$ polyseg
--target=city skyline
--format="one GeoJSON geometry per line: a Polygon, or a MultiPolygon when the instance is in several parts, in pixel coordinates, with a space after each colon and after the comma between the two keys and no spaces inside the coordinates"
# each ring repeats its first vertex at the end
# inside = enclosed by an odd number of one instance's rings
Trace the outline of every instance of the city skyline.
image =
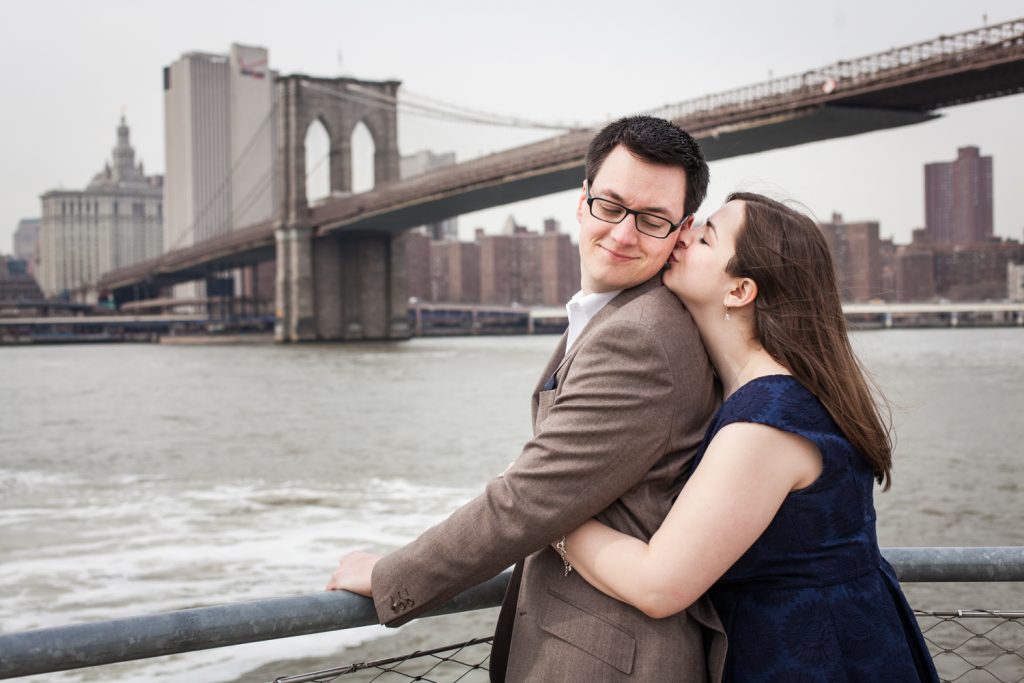
{"type": "MultiPolygon", "coordinates": [[[[415,20],[423,9],[403,6],[404,21],[384,25],[394,14],[393,3],[347,9],[321,2],[301,3],[284,18],[271,13],[269,5],[227,3],[200,11],[198,4],[140,10],[128,3],[110,2],[84,9],[68,2],[15,3],[0,44],[5,82],[31,95],[25,106],[0,112],[0,132],[7,155],[0,170],[4,191],[0,205],[0,252],[8,253],[18,220],[39,215],[39,196],[50,190],[85,185],[97,157],[107,152],[110,126],[123,107],[132,123],[133,141],[149,172],[164,173],[161,70],[189,51],[223,52],[232,41],[266,47],[276,72],[402,79],[402,90],[501,114],[590,125],[608,118],[828,64],[832,62],[980,26],[984,11],[990,24],[1015,18],[1020,9],[1005,1],[969,7],[935,7],[923,16],[906,6],[870,2],[849,14],[838,4],[802,3],[770,11],[754,4],[740,8],[749,21],[733,27],[716,20],[710,8],[680,8],[662,3],[638,3],[637,10],[667,21],[642,23],[651,34],[643,50],[600,49],[602,20],[616,5],[594,2],[590,16],[578,17],[567,8],[545,7],[542,22],[522,16],[500,17],[505,34],[529,39],[500,46],[478,29],[500,18],[467,3],[442,3],[450,17],[443,26],[415,20]],[[675,24],[687,26],[684,42],[701,56],[699,69],[666,44],[675,24]],[[116,49],[96,48],[95,33],[130,26],[116,49]],[[610,102],[591,86],[596,76],[615,83],[619,96],[610,102]],[[799,35],[800,41],[768,40],[768,35],[799,35]],[[39,89],[42,78],[52,79],[55,88],[39,89]],[[671,79],[658,67],[678,66],[671,79]]],[[[900,129],[813,144],[712,163],[712,187],[701,214],[709,214],[728,192],[741,188],[802,201],[819,221],[838,210],[852,219],[878,220],[882,235],[908,243],[913,229],[924,226],[923,164],[950,159],[959,147],[975,144],[995,157],[995,235],[1020,239],[1024,221],[1024,198],[1013,191],[1014,179],[1024,176],[1024,141],[1016,140],[1010,122],[1024,113],[1024,94],[950,109],[937,121],[900,129]]],[[[458,160],[548,137],[553,133],[445,123],[399,114],[400,153],[455,151],[458,160]]],[[[509,212],[531,225],[553,215],[575,239],[576,190],[463,216],[459,236],[470,237],[477,225],[495,231],[509,212]]]]}

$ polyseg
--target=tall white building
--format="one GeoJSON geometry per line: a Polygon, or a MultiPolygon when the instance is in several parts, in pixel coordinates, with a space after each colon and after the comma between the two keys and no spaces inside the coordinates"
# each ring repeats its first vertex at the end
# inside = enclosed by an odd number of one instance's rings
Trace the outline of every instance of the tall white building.
{"type": "Polygon", "coordinates": [[[163,246],[163,202],[162,175],[146,176],[141,161],[137,166],[129,139],[129,129],[123,117],[117,129],[117,143],[113,150],[112,159],[92,180],[85,190],[52,190],[42,195],[42,214],[39,244],[39,283],[47,297],[68,293],[78,297],[88,297],[101,276],[108,271],[158,256],[163,246]]]}
{"type": "Polygon", "coordinates": [[[274,177],[276,119],[274,104],[274,73],[268,68],[268,51],[264,48],[233,44],[228,55],[188,53],[164,69],[165,143],[166,160],[164,252],[179,249],[227,232],[272,218],[277,205],[274,177]]]}

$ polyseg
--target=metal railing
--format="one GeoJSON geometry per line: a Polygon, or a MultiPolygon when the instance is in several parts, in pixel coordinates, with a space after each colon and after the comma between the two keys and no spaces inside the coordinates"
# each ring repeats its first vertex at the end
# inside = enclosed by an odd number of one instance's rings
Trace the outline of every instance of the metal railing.
{"type": "MultiPolygon", "coordinates": [[[[0,679],[61,671],[79,668],[376,624],[377,619],[371,600],[343,592],[324,593],[216,606],[0,635],[0,679]]],[[[1024,581],[1024,547],[981,547],[977,548],[887,548],[882,551],[903,582],[997,582],[1024,581]]],[[[506,572],[460,595],[426,616],[456,613],[498,606],[511,572],[506,572]]],[[[1000,624],[962,639],[964,643],[947,643],[939,625],[974,617],[964,613],[920,613],[939,620],[925,632],[939,654],[957,656],[973,667],[971,658],[960,650],[969,643],[982,639],[993,644],[1000,624]]],[[[1001,620],[1024,630],[1021,612],[983,612],[985,618],[1001,620]]],[[[1016,656],[1024,666],[1024,638],[1020,644],[1005,650],[994,659],[1016,656]]],[[[1024,680],[1024,670],[1016,678],[991,680],[1024,680]]],[[[485,670],[481,660],[473,667],[485,670]]],[[[368,663],[343,668],[372,666],[368,663]]],[[[331,680],[313,677],[300,680],[331,680]]]]}

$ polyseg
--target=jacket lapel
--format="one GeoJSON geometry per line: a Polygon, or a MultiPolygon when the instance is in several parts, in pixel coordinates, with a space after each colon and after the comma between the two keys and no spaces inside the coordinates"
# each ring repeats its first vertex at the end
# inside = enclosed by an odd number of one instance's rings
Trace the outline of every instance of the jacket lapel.
{"type": "MultiPolygon", "coordinates": [[[[565,353],[564,345],[567,340],[567,335],[563,335],[562,346],[562,353],[556,366],[548,372],[547,367],[537,390],[552,375],[560,371],[561,367],[573,356],[578,349],[582,347],[582,343],[608,318],[616,311],[636,298],[662,285],[660,271],[656,276],[637,286],[623,291],[602,308],[588,323],[580,333],[569,352],[565,353]]],[[[535,391],[535,396],[539,392],[535,391]]]]}

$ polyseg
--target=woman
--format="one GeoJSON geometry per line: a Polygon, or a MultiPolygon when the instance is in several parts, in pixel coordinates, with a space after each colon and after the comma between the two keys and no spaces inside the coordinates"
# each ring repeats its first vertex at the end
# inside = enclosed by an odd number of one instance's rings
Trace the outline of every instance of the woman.
{"type": "Polygon", "coordinates": [[[889,487],[892,454],[889,435],[849,343],[828,247],[816,225],[806,216],[759,194],[735,193],[705,224],[682,235],[664,276],[665,285],[685,303],[697,324],[723,388],[724,403],[710,426],[692,475],[663,524],[648,544],[590,520],[556,546],[563,559],[598,589],[658,619],[679,612],[709,590],[729,638],[725,681],[938,681],[937,675],[911,610],[901,592],[893,570],[878,552],[872,494],[874,480],[889,487]]]}

